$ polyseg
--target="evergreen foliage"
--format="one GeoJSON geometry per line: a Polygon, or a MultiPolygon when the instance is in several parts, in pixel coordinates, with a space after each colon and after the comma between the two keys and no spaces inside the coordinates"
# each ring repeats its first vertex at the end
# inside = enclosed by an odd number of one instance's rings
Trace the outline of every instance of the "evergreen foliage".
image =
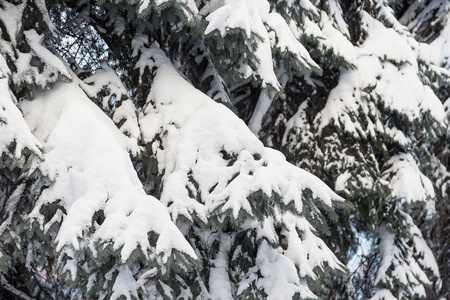
{"type": "Polygon", "coordinates": [[[0,299],[334,299],[444,299],[450,297],[449,197],[450,91],[449,34],[450,2],[446,0],[408,1],[208,0],[82,0],[4,0],[0,4],[0,299]]]}

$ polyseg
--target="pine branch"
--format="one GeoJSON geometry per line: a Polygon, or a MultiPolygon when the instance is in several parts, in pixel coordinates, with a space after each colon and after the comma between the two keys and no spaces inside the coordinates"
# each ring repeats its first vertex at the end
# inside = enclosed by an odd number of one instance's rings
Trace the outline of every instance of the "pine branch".
{"type": "Polygon", "coordinates": [[[354,210],[355,208],[354,206],[348,203],[338,200],[331,200],[333,203],[334,204],[338,206],[344,206],[351,210],[354,210]]]}
{"type": "Polygon", "coordinates": [[[0,275],[0,290],[2,290],[6,291],[11,294],[17,297],[19,298],[17,299],[28,300],[36,300],[25,293],[17,289],[7,281],[7,280],[1,273],[0,275]]]}

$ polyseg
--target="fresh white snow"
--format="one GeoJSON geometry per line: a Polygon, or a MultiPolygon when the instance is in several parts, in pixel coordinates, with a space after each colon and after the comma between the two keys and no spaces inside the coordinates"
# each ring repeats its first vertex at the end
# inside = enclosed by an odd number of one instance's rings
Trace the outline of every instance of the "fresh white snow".
{"type": "MultiPolygon", "coordinates": [[[[60,215],[61,226],[56,241],[58,250],[74,258],[72,249],[79,250],[83,247],[89,247],[97,257],[96,245],[106,246],[110,244],[119,251],[123,264],[129,259],[131,253],[138,247],[148,259],[157,259],[164,265],[175,250],[196,260],[196,254],[171,219],[166,209],[160,201],[145,193],[133,167],[127,149],[127,139],[107,116],[89,99],[81,88],[75,83],[60,83],[48,91],[38,94],[33,101],[21,101],[21,107],[25,120],[42,145],[44,161],[40,167],[54,183],[43,192],[29,218],[43,224],[42,214],[38,211],[43,205],[61,200],[68,214],[64,216],[60,215]],[[103,210],[105,218],[102,224],[92,224],[93,214],[103,210]],[[155,248],[149,244],[148,232],[154,232],[159,236],[155,248]],[[90,235],[87,231],[94,225],[94,232],[90,235]]],[[[129,270],[123,269],[116,281],[115,287],[123,287],[122,280],[134,281],[129,270]]],[[[76,268],[70,268],[70,260],[66,269],[76,272],[76,268]]],[[[115,290],[118,295],[124,291],[115,290]]],[[[74,279],[76,273],[71,273],[74,279]]]]}

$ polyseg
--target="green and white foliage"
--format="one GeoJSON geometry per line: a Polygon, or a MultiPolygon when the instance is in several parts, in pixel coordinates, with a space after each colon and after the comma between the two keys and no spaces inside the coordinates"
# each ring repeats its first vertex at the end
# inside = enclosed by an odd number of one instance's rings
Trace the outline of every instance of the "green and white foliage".
{"type": "Polygon", "coordinates": [[[185,269],[194,262],[195,254],[171,220],[164,206],[154,197],[146,195],[134,170],[126,148],[126,138],[98,107],[89,100],[83,91],[74,83],[68,84],[60,83],[49,91],[38,95],[31,101],[24,101],[21,106],[26,121],[42,143],[48,176],[53,183],[49,188],[44,190],[28,217],[44,229],[55,223],[60,225],[54,247],[58,254],[58,266],[63,277],[67,275],[74,280],[83,283],[82,295],[88,296],[111,297],[123,295],[129,297],[138,295],[136,284],[137,278],[144,270],[155,268],[163,276],[170,269],[174,267],[185,269]],[[47,223],[41,213],[43,207],[58,204],[63,208],[47,223]],[[148,266],[136,269],[135,265],[141,263],[148,266]],[[130,283],[123,287],[123,281],[130,283]],[[80,135],[85,138],[75,138],[80,135]]]}
{"type": "Polygon", "coordinates": [[[437,202],[428,204],[426,209],[417,212],[418,218],[421,222],[421,228],[437,259],[442,280],[442,287],[440,292],[432,296],[445,298],[449,298],[450,280],[449,249],[447,245],[447,237],[450,228],[449,209],[449,172],[450,168],[449,161],[449,128],[450,122],[449,99],[450,95],[449,90],[449,57],[450,53],[448,45],[450,25],[449,20],[450,3],[446,1],[427,1],[423,3],[414,3],[405,13],[400,21],[407,26],[419,41],[429,43],[432,54],[431,58],[435,65],[439,65],[445,69],[436,70],[434,76],[430,76],[430,85],[443,103],[446,114],[445,122],[448,127],[442,138],[434,143],[431,147],[422,147],[421,158],[425,163],[426,174],[431,178],[436,191],[437,202]]]}
{"type": "Polygon", "coordinates": [[[137,132],[137,126],[133,127],[133,112],[136,125],[137,121],[134,105],[126,107],[126,99],[118,98],[111,116],[130,137],[122,134],[113,123],[87,96],[79,86],[84,86],[91,98],[96,90],[107,86],[106,94],[124,95],[123,85],[112,86],[113,79],[99,71],[92,86],[81,83],[70,73],[61,59],[50,52],[50,27],[45,30],[45,20],[49,20],[44,4],[29,1],[16,6],[2,2],[6,17],[4,28],[18,31],[5,30],[2,37],[5,51],[2,55],[3,112],[2,121],[2,184],[2,217],[1,221],[2,249],[2,294],[18,297],[53,298],[69,297],[78,295],[100,297],[138,296],[135,277],[147,270],[126,263],[146,261],[147,268],[165,274],[172,268],[186,269],[195,262],[196,255],[170,218],[164,206],[152,196],[146,195],[132,165],[128,152],[137,153],[137,132]],[[26,29],[25,17],[36,21],[39,27],[26,29]],[[71,290],[67,279],[80,283],[71,290]],[[18,104],[14,95],[23,97],[18,104]],[[71,78],[72,83],[64,83],[71,78]]]}
{"type": "Polygon", "coordinates": [[[202,8],[199,13],[204,16],[208,24],[204,32],[207,38],[212,40],[216,45],[214,49],[221,71],[231,77],[229,70],[234,70],[238,73],[231,78],[225,78],[225,80],[250,79],[265,88],[269,86],[278,91],[282,84],[277,76],[277,71],[281,68],[288,72],[292,69],[296,70],[319,71],[320,69],[303,46],[296,38],[293,31],[285,19],[271,5],[267,0],[240,1],[236,0],[227,0],[225,1],[208,1],[202,8]],[[278,56],[274,63],[273,53],[278,56]],[[223,58],[230,56],[227,60],[223,58]],[[283,57],[282,61],[279,57],[283,57]],[[234,65],[237,61],[238,65],[234,65]]]}
{"type": "MultiPolygon", "coordinates": [[[[263,146],[242,122],[226,107],[216,103],[194,88],[177,72],[161,50],[155,47],[146,47],[144,42],[140,47],[142,65],[145,56],[149,68],[154,70],[152,88],[146,105],[139,116],[143,140],[152,160],[157,162],[160,200],[166,205],[173,219],[196,248],[201,263],[200,278],[205,286],[209,286],[212,298],[238,298],[242,297],[271,298],[315,298],[306,282],[315,282],[321,273],[332,269],[343,272],[342,265],[311,229],[311,224],[324,231],[328,229],[321,211],[332,213],[333,207],[342,201],[337,197],[333,205],[331,190],[326,188],[320,180],[286,162],[281,154],[263,146]],[[174,84],[178,89],[169,89],[174,84]],[[324,190],[316,188],[321,185],[324,190]]],[[[185,280],[183,285],[190,285],[185,280]]],[[[154,182],[147,186],[155,186],[154,182]]]]}
{"type": "MultiPolygon", "coordinates": [[[[286,12],[288,7],[291,15],[298,16],[310,5],[308,1],[303,1],[300,8],[290,2],[270,3],[266,0],[245,1],[231,0],[229,1],[211,1],[205,4],[200,11],[200,15],[205,15],[208,24],[205,30],[207,44],[212,45],[212,51],[219,73],[223,74],[224,80],[234,88],[238,87],[238,97],[232,102],[237,103],[239,98],[239,94],[249,94],[250,84],[262,88],[256,103],[256,108],[249,122],[250,129],[257,134],[261,127],[262,118],[269,108],[275,93],[280,91],[288,82],[292,81],[294,74],[309,74],[313,72],[321,74],[321,70],[300,42],[294,23],[286,12]],[[249,85],[243,87],[242,83],[249,80],[249,85]]],[[[242,103],[244,110],[246,106],[253,103],[242,103]]]]}
{"type": "Polygon", "coordinates": [[[112,120],[120,130],[127,138],[126,143],[127,150],[133,154],[137,154],[140,150],[138,144],[138,140],[140,137],[140,131],[137,116],[137,112],[135,106],[128,93],[127,89],[115,71],[104,62],[100,68],[96,70],[94,74],[79,82],[80,87],[83,89],[90,99],[96,103],[112,120]]]}
{"type": "Polygon", "coordinates": [[[450,272],[446,239],[448,234],[449,156],[449,1],[440,0],[423,1],[161,0],[120,1],[24,0],[0,2],[0,175],[0,294],[10,298],[31,299],[97,298],[102,299],[304,299],[321,297],[331,299],[407,299],[448,297],[450,272]]]}
{"type": "MultiPolygon", "coordinates": [[[[321,68],[338,66],[337,75],[331,71],[335,85],[330,87],[328,78],[304,78],[298,88],[286,90],[286,94],[280,97],[285,102],[299,103],[294,97],[304,97],[296,112],[292,104],[284,104],[284,108],[276,102],[266,120],[267,127],[263,127],[265,140],[275,145],[281,140],[289,158],[322,178],[356,206],[356,214],[350,218],[353,229],[369,238],[365,239],[372,249],[354,249],[339,238],[328,240],[331,244],[338,245],[341,251],[347,246],[347,251],[363,257],[356,261],[351,259],[349,269],[360,266],[352,275],[353,288],[359,290],[359,297],[378,299],[387,298],[408,299],[427,296],[425,289],[435,283],[439,287],[439,274],[434,256],[417,226],[411,218],[412,208],[424,204],[431,205],[429,200],[435,196],[432,182],[423,173],[427,165],[421,161],[423,149],[437,141],[446,126],[443,122],[445,115],[437,90],[442,87],[448,73],[435,62],[432,47],[417,42],[409,31],[398,22],[388,4],[382,1],[371,3],[360,3],[358,7],[344,3],[350,9],[347,26],[339,24],[330,8],[321,9],[322,19],[318,25],[305,22],[305,40],[320,51],[320,57],[329,57],[324,62],[318,61],[321,68]],[[270,133],[270,127],[273,123],[279,129],[287,128],[284,135],[270,133]],[[350,22],[357,14],[358,26],[350,22]],[[337,33],[327,35],[331,28],[337,33]],[[284,116],[294,114],[288,121],[284,116]],[[361,270],[366,267],[374,270],[361,270]]],[[[311,50],[313,59],[317,58],[311,50]]]]}
{"type": "Polygon", "coordinates": [[[29,295],[42,298],[57,297],[62,292],[54,286],[58,281],[52,274],[54,267],[54,250],[49,243],[55,236],[54,232],[34,232],[30,230],[30,220],[26,217],[33,207],[40,192],[50,184],[41,168],[43,157],[40,143],[30,130],[17,105],[20,97],[28,97],[36,91],[51,87],[57,80],[66,80],[71,77],[65,68],[64,63],[49,51],[50,44],[44,43],[52,34],[53,30],[44,1],[30,1],[15,3],[2,1],[0,8],[0,26],[1,30],[0,47],[0,86],[2,93],[0,109],[0,153],[1,157],[0,196],[0,293],[6,297],[25,297],[29,295]],[[37,235],[43,244],[36,242],[37,235]]]}
{"type": "Polygon", "coordinates": [[[290,21],[272,9],[268,1],[245,1],[243,15],[232,14],[242,9],[240,2],[148,1],[133,2],[55,1],[25,1],[14,4],[2,0],[0,13],[1,45],[1,88],[0,149],[2,154],[0,208],[0,292],[8,297],[27,299],[72,298],[125,299],[231,299],[235,298],[266,299],[315,298],[324,274],[344,274],[347,270],[319,236],[330,232],[329,219],[336,219],[335,207],[349,206],[317,177],[287,162],[282,153],[264,146],[226,105],[232,107],[228,87],[234,75],[233,83],[250,82],[263,89],[277,90],[294,77],[282,75],[283,71],[307,74],[318,67],[288,25],[290,21]],[[228,32],[235,32],[245,47],[229,62],[210,44],[231,45],[236,43],[228,32]]]}

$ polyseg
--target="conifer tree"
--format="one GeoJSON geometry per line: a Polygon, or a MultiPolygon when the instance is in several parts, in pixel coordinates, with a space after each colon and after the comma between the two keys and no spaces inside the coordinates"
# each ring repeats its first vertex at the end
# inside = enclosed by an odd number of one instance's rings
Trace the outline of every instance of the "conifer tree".
{"type": "Polygon", "coordinates": [[[313,47],[312,57],[328,72],[328,77],[299,78],[300,83],[273,102],[261,131],[266,143],[284,147],[289,159],[322,178],[356,206],[356,213],[350,217],[348,226],[340,226],[327,242],[334,249],[339,251],[343,260],[355,256],[348,262],[352,273],[347,286],[339,279],[325,291],[324,297],[340,299],[344,298],[399,299],[424,298],[437,292],[440,284],[438,268],[434,257],[416,223],[411,219],[418,207],[425,207],[424,214],[432,217],[435,192],[431,182],[422,171],[436,182],[444,179],[443,173],[432,176],[427,171],[427,163],[431,158],[423,153],[433,151],[433,143],[445,138],[444,110],[437,96],[446,85],[448,73],[431,58],[433,50],[415,40],[410,32],[398,22],[395,13],[405,9],[398,3],[393,3],[394,11],[384,1],[366,2],[342,2],[345,13],[340,9],[339,4],[331,2],[321,7],[321,21],[311,16],[304,22],[305,42],[313,47]],[[298,99],[305,99],[299,105],[298,99]]]}
{"type": "Polygon", "coordinates": [[[0,82],[2,89],[0,117],[0,296],[17,299],[91,299],[317,299],[422,299],[448,296],[449,278],[446,237],[448,230],[449,69],[447,43],[449,1],[408,1],[170,0],[117,1],[24,0],[0,2],[0,82]]]}
{"type": "Polygon", "coordinates": [[[448,127],[450,123],[449,96],[449,74],[450,66],[448,62],[449,56],[448,40],[450,3],[446,1],[428,1],[424,3],[413,3],[404,13],[400,20],[414,35],[417,40],[429,44],[432,50],[434,63],[443,67],[430,78],[430,85],[443,103],[446,114],[445,122],[447,129],[440,140],[436,141],[433,145],[422,150],[421,159],[426,162],[425,167],[428,176],[432,179],[436,192],[436,205],[431,205],[431,210],[437,211],[432,216],[423,211],[416,212],[417,218],[421,223],[421,228],[438,262],[442,283],[442,289],[437,293],[430,288],[430,298],[448,298],[450,285],[449,250],[447,236],[450,228],[449,207],[449,134],[448,127]]]}
{"type": "MultiPolygon", "coordinates": [[[[4,68],[5,111],[4,124],[12,128],[2,138],[2,155],[7,163],[2,169],[1,260],[2,294],[25,299],[72,298],[131,299],[286,298],[315,298],[313,291],[323,274],[331,271],[345,273],[345,268],[316,233],[329,231],[324,212],[333,218],[335,206],[346,206],[343,200],[316,177],[288,163],[281,153],[264,147],[232,111],[225,80],[213,64],[218,55],[209,50],[208,41],[234,42],[223,33],[206,39],[205,22],[197,19],[199,12],[196,3],[176,1],[131,3],[62,1],[49,2],[25,1],[16,5],[3,1],[2,33],[4,68]],[[195,85],[226,106],[219,104],[197,89],[195,85]],[[192,84],[182,78],[182,71],[193,80],[192,84]]],[[[258,7],[263,18],[255,16],[258,28],[235,28],[239,36],[246,36],[240,55],[251,49],[264,49],[263,54],[243,59],[238,68],[229,69],[245,80],[276,91],[281,88],[274,71],[260,64],[260,59],[270,59],[271,48],[264,22],[272,22],[272,30],[289,28],[280,15],[269,12],[269,3],[247,6],[247,13],[258,7]]],[[[308,71],[315,64],[293,34],[286,37],[294,46],[278,45],[308,71]]],[[[203,10],[219,25],[233,16],[213,13],[221,7],[213,7],[206,3],[203,10]]],[[[211,31],[228,30],[219,26],[211,31]]]]}

